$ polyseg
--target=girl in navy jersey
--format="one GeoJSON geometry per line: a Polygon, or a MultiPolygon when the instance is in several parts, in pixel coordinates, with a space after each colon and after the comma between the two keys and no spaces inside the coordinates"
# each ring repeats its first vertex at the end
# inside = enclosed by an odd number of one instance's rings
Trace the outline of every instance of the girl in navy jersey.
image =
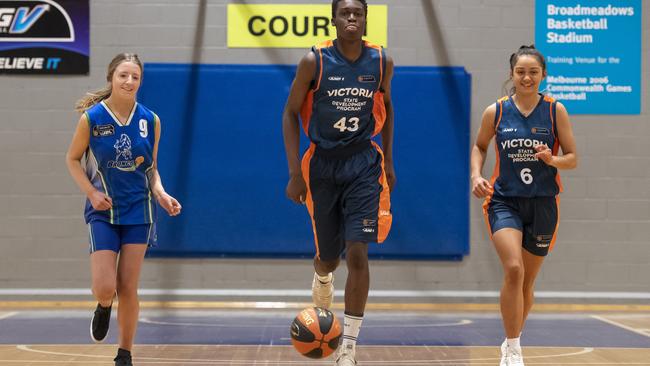
{"type": "Polygon", "coordinates": [[[137,290],[140,271],[147,247],[155,243],[156,202],[171,216],[179,215],[181,207],[177,200],[166,193],[157,170],[156,160],[160,135],[160,120],[157,115],[136,101],[136,95],[141,82],[143,67],[137,55],[124,53],[116,56],[108,66],[107,85],[104,89],[88,94],[77,102],[76,109],[82,113],[66,157],[66,161],[70,174],[87,198],[84,217],[88,227],[92,281],[92,292],[98,303],[90,327],[91,338],[96,342],[102,342],[107,335],[113,299],[116,294],[120,304],[118,311],[119,339],[119,350],[114,360],[116,366],[132,366],[131,351],[136,330],[139,310],[137,290]]]}
{"type": "Polygon", "coordinates": [[[506,338],[501,347],[501,366],[524,366],[519,340],[525,322],[534,300],[534,283],[545,257],[554,246],[559,220],[559,193],[563,190],[557,169],[573,169],[578,165],[575,142],[567,111],[561,103],[539,93],[539,85],[546,76],[546,65],[543,55],[532,46],[523,46],[510,57],[510,72],[513,85],[512,93],[486,108],[471,156],[472,193],[479,198],[486,198],[483,206],[488,229],[504,270],[504,281],[501,291],[500,304],[506,338]],[[490,141],[495,136],[496,163],[490,182],[482,176],[482,170],[490,141]],[[561,148],[562,155],[557,154],[561,148]]]}

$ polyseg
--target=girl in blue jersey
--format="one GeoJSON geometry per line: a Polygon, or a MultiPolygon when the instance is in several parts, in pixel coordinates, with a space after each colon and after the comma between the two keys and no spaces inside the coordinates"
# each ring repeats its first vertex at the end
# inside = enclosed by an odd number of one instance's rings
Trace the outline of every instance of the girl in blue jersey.
{"type": "Polygon", "coordinates": [[[124,53],[116,56],[108,66],[107,85],[104,89],[88,94],[77,102],[76,109],[82,113],[66,156],[66,161],[70,174],[87,198],[85,213],[85,220],[88,225],[92,279],[92,292],[98,303],[90,327],[91,336],[95,342],[102,342],[108,333],[112,302],[116,293],[120,304],[118,311],[119,349],[114,360],[116,366],[132,365],[130,353],[135,335],[139,311],[139,304],[137,292],[139,276],[147,247],[155,242],[156,201],[170,216],[178,215],[182,209],[180,203],[165,192],[157,168],[156,160],[161,129],[158,116],[136,101],[136,94],[141,83],[143,67],[137,55],[124,53]]]}
{"type": "Polygon", "coordinates": [[[471,156],[472,193],[479,198],[485,198],[484,211],[491,237],[502,264],[504,272],[504,281],[501,291],[500,304],[506,338],[501,347],[501,366],[524,366],[519,340],[525,322],[534,300],[533,290],[535,281],[545,257],[552,248],[555,241],[559,219],[558,196],[562,189],[557,169],[573,169],[578,165],[575,142],[567,111],[561,103],[539,93],[539,85],[546,75],[546,65],[543,55],[532,46],[523,46],[510,57],[510,72],[513,85],[512,93],[486,108],[471,156]],[[496,147],[496,164],[491,181],[486,180],[481,174],[490,141],[494,136],[496,147]],[[557,154],[561,147],[562,155],[557,154]]]}

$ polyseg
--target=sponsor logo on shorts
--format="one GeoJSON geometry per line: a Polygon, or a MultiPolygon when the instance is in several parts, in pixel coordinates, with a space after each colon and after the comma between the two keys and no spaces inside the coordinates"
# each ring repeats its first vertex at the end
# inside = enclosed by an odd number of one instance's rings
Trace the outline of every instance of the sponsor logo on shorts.
{"type": "Polygon", "coordinates": [[[552,239],[553,235],[537,235],[536,238],[537,241],[536,246],[539,248],[545,248],[549,247],[552,239]]]}
{"type": "Polygon", "coordinates": [[[377,224],[377,220],[371,219],[363,219],[362,221],[363,227],[362,231],[366,233],[374,233],[377,224]]]}

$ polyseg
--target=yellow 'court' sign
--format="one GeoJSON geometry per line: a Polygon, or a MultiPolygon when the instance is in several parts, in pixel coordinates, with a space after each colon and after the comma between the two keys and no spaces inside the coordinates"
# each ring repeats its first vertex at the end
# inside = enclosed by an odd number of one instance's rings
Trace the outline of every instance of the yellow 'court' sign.
{"type": "MultiPolygon", "coordinates": [[[[336,29],[331,24],[331,4],[313,5],[290,5],[228,4],[228,20],[227,44],[229,48],[307,48],[322,41],[336,38],[336,29]]],[[[378,45],[387,46],[387,5],[369,5],[365,39],[378,45]]]]}

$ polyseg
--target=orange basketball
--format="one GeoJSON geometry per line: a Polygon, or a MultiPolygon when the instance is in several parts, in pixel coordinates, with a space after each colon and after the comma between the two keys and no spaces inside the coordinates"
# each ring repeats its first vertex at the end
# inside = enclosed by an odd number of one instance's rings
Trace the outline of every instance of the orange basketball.
{"type": "Polygon", "coordinates": [[[333,353],[338,346],[340,337],[342,333],[340,324],[335,315],[327,309],[316,307],[312,307],[301,310],[292,322],[290,331],[292,344],[298,352],[307,357],[317,359],[326,357],[333,353]]]}

